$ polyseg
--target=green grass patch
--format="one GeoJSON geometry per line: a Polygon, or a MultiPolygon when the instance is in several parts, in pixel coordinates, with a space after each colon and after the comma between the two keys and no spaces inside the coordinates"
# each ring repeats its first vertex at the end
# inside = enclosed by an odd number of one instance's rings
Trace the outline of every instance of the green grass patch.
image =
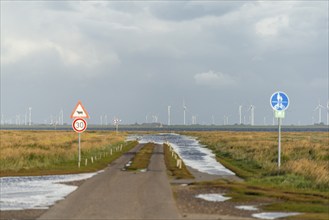
{"type": "Polygon", "coordinates": [[[329,192],[322,192],[311,190],[293,189],[289,189],[282,187],[273,187],[262,185],[262,186],[247,182],[234,182],[227,180],[218,180],[209,182],[196,183],[195,187],[202,187],[206,188],[211,187],[219,187],[228,190],[227,196],[232,197],[231,202],[238,202],[236,203],[246,202],[262,204],[268,204],[259,208],[265,211],[275,211],[296,212],[300,212],[304,214],[294,217],[288,217],[292,219],[328,219],[329,211],[329,192]]]}
{"type": "Polygon", "coordinates": [[[216,159],[224,166],[235,173],[238,176],[245,179],[248,178],[253,177],[255,174],[254,170],[253,170],[251,165],[244,160],[235,160],[229,156],[231,155],[227,153],[217,152],[216,153],[216,159]]]}
{"type": "Polygon", "coordinates": [[[132,160],[132,164],[128,167],[125,168],[128,170],[134,170],[147,169],[150,162],[151,156],[152,156],[155,145],[154,143],[147,143],[138,151],[132,160]]]}
{"type": "Polygon", "coordinates": [[[164,152],[164,156],[165,162],[167,169],[168,172],[167,172],[169,176],[175,179],[194,179],[194,176],[189,172],[184,163],[182,163],[182,169],[180,169],[176,166],[177,164],[176,159],[172,157],[172,151],[171,153],[170,148],[167,144],[163,144],[164,152]]]}

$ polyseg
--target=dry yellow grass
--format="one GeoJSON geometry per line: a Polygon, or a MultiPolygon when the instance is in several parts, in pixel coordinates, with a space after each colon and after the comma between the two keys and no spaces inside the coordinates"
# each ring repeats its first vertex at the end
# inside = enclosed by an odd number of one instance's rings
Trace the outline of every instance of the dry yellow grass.
{"type": "MultiPolygon", "coordinates": [[[[64,161],[72,160],[77,157],[78,141],[78,136],[75,132],[69,131],[22,131],[0,130],[0,170],[13,170],[28,169],[38,167],[46,167],[52,164],[60,163],[64,161]]],[[[119,133],[119,136],[114,132],[110,132],[96,131],[98,132],[89,131],[81,134],[81,144],[82,154],[100,149],[113,144],[125,141],[126,133],[119,133]]]]}
{"type": "MultiPolygon", "coordinates": [[[[277,153],[278,149],[277,136],[277,132],[189,132],[189,134],[198,137],[201,142],[220,154],[238,161],[244,161],[244,163],[254,163],[264,171],[271,172],[277,170],[277,153]]],[[[281,170],[287,172],[301,175],[313,181],[317,184],[329,185],[329,169],[328,165],[329,159],[329,134],[326,132],[282,132],[282,165],[281,170]]]]}

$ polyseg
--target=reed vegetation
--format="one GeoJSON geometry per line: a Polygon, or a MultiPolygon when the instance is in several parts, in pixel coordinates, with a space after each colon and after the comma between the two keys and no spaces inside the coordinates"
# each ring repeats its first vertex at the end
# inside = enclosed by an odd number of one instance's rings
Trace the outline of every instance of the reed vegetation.
{"type": "Polygon", "coordinates": [[[329,159],[329,134],[326,132],[283,132],[281,146],[281,168],[278,172],[278,140],[277,133],[273,132],[190,132],[187,134],[197,137],[201,143],[213,150],[219,161],[242,177],[255,182],[264,182],[275,185],[287,185],[291,184],[292,187],[303,188],[312,188],[328,190],[329,186],[329,169],[328,165],[329,159]]]}
{"type": "MultiPolygon", "coordinates": [[[[0,176],[9,175],[19,175],[19,173],[25,173],[33,170],[34,173],[44,170],[56,170],[60,169],[64,172],[67,168],[69,171],[72,167],[76,168],[78,159],[78,136],[75,132],[69,131],[22,131],[0,130],[0,176]]],[[[87,131],[81,134],[81,149],[82,163],[85,158],[89,158],[94,155],[99,155],[105,152],[109,152],[111,148],[119,145],[124,144],[126,133],[119,133],[103,131],[87,131]]]]}
{"type": "Polygon", "coordinates": [[[323,220],[328,219],[329,212],[328,208],[329,202],[329,196],[328,192],[329,186],[329,153],[329,134],[326,132],[283,132],[281,146],[281,167],[279,171],[277,162],[278,156],[278,140],[277,133],[273,132],[188,132],[187,134],[198,138],[201,143],[212,149],[217,159],[225,166],[235,172],[238,176],[242,177],[246,180],[242,182],[234,182],[227,180],[221,180],[196,184],[199,187],[203,187],[207,188],[213,186],[229,189],[228,196],[232,197],[234,202],[261,203],[262,210],[267,211],[281,211],[300,212],[301,214],[288,219],[309,220],[323,220]]]}

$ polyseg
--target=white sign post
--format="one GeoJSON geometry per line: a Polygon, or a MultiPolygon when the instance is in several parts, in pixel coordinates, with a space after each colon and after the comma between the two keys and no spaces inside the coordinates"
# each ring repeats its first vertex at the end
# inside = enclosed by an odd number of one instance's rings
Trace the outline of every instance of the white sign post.
{"type": "Polygon", "coordinates": [[[74,118],[72,125],[73,130],[78,133],[78,166],[80,169],[81,157],[81,133],[85,131],[87,127],[87,123],[85,119],[84,121],[84,118],[90,118],[87,112],[80,101],[79,101],[76,106],[71,115],[71,118],[74,118]]]}
{"type": "Polygon", "coordinates": [[[289,100],[288,96],[283,92],[279,91],[272,94],[270,101],[271,106],[274,111],[276,119],[277,117],[278,119],[278,167],[280,170],[281,162],[281,121],[285,116],[285,110],[288,108],[289,104],[289,100]]]}

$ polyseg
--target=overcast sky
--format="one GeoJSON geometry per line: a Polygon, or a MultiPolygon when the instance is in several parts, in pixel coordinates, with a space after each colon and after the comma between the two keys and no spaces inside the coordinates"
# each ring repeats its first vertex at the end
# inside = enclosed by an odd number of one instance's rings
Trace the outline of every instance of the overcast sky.
{"type": "MultiPolygon", "coordinates": [[[[242,105],[242,111],[248,124],[250,114],[247,110],[251,104],[255,105],[255,124],[263,124],[266,116],[266,124],[272,124],[273,113],[269,99],[273,92],[280,90],[286,92],[290,99],[290,106],[286,113],[285,124],[311,124],[313,120],[318,122],[318,114],[314,110],[319,102],[325,107],[328,99],[328,1],[149,1],[128,2],[112,1],[1,1],[1,113],[4,120],[15,122],[17,114],[23,119],[29,107],[32,107],[32,122],[37,123],[50,122],[51,116],[55,117],[63,108],[64,114],[64,122],[71,123],[70,115],[77,102],[81,100],[90,115],[89,123],[100,123],[100,116],[107,116],[110,123],[116,115],[125,123],[143,123],[152,121],[152,115],[156,115],[159,122],[167,123],[167,105],[171,106],[172,124],[183,124],[183,99],[187,108],[186,118],[187,123],[191,123],[192,116],[196,116],[198,124],[210,124],[214,118],[215,124],[223,124],[224,115],[229,117],[229,124],[239,123],[238,107],[242,105]]],[[[326,110],[322,109],[322,121],[326,123],[326,110]]]]}

